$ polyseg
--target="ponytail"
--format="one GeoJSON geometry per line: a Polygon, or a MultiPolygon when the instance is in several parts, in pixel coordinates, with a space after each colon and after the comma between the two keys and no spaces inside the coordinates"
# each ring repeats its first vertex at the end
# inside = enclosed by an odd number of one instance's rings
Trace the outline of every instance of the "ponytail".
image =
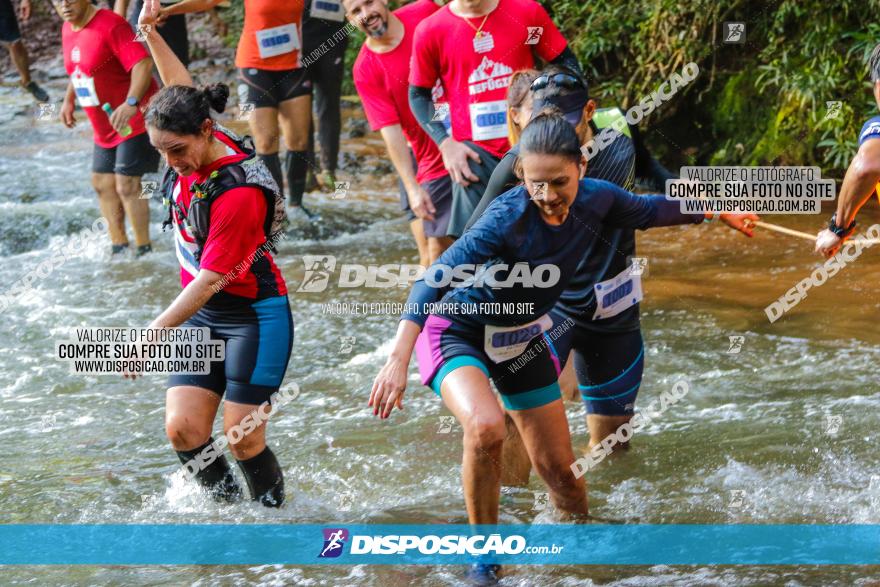
{"type": "Polygon", "coordinates": [[[225,84],[215,83],[199,89],[190,86],[174,85],[163,88],[151,101],[145,117],[147,124],[159,130],[171,132],[182,135],[200,135],[203,122],[207,119],[212,119],[211,108],[219,113],[224,112],[229,95],[229,88],[225,84]]]}

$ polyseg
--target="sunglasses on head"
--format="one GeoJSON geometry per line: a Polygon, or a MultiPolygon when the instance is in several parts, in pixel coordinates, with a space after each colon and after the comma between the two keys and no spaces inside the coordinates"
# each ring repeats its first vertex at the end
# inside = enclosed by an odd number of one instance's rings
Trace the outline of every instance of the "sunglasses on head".
{"type": "Polygon", "coordinates": [[[556,85],[567,89],[584,88],[584,83],[578,78],[572,75],[564,73],[557,73],[552,75],[542,74],[533,81],[530,87],[532,91],[542,90],[552,83],[556,85]]]}

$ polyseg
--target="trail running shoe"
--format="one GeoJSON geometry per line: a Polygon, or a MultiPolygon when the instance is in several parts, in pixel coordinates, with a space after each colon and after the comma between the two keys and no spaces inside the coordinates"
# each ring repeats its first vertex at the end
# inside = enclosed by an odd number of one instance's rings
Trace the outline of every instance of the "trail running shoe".
{"type": "Polygon", "coordinates": [[[306,209],[302,204],[298,206],[292,206],[289,210],[288,217],[291,222],[306,222],[311,223],[321,221],[321,216],[306,209]]]}
{"type": "Polygon", "coordinates": [[[125,252],[129,249],[129,243],[123,243],[121,244],[112,244],[111,249],[111,255],[115,256],[121,254],[125,252]]]}
{"type": "Polygon", "coordinates": [[[333,193],[336,189],[336,181],[335,172],[325,170],[321,172],[318,180],[322,187],[323,191],[333,193]]]}
{"type": "Polygon", "coordinates": [[[50,101],[50,98],[46,91],[41,88],[36,82],[32,81],[23,87],[27,91],[39,102],[45,103],[50,101]]]}

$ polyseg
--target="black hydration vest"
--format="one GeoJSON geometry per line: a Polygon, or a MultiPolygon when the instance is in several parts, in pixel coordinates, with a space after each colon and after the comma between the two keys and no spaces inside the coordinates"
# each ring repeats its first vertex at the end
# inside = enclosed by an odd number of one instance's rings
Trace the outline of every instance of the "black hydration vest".
{"type": "Polygon", "coordinates": [[[269,249],[277,253],[274,244],[281,235],[287,223],[286,208],[284,199],[270,172],[258,158],[249,137],[240,138],[224,128],[218,126],[219,130],[229,137],[241,151],[247,154],[246,158],[236,163],[225,165],[211,173],[205,181],[191,184],[192,196],[188,210],[184,210],[176,201],[173,194],[178,175],[171,167],[167,167],[162,178],[159,191],[163,196],[163,204],[168,207],[168,217],[163,223],[163,231],[174,223],[173,211],[177,210],[179,217],[185,221],[197,245],[194,259],[199,260],[210,230],[210,211],[212,203],[223,194],[233,189],[241,187],[250,187],[259,189],[266,201],[266,214],[263,224],[263,228],[269,249]]]}

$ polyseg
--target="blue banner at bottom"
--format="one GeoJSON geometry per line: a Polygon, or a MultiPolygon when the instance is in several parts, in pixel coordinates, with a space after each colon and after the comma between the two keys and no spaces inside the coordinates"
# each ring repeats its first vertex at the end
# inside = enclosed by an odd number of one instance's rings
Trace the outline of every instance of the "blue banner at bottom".
{"type": "Polygon", "coordinates": [[[880,564],[880,525],[509,525],[487,526],[449,525],[271,525],[0,525],[0,564],[47,565],[113,565],[408,564],[467,564],[475,562],[496,562],[501,564],[624,565],[857,565],[880,564]]]}

